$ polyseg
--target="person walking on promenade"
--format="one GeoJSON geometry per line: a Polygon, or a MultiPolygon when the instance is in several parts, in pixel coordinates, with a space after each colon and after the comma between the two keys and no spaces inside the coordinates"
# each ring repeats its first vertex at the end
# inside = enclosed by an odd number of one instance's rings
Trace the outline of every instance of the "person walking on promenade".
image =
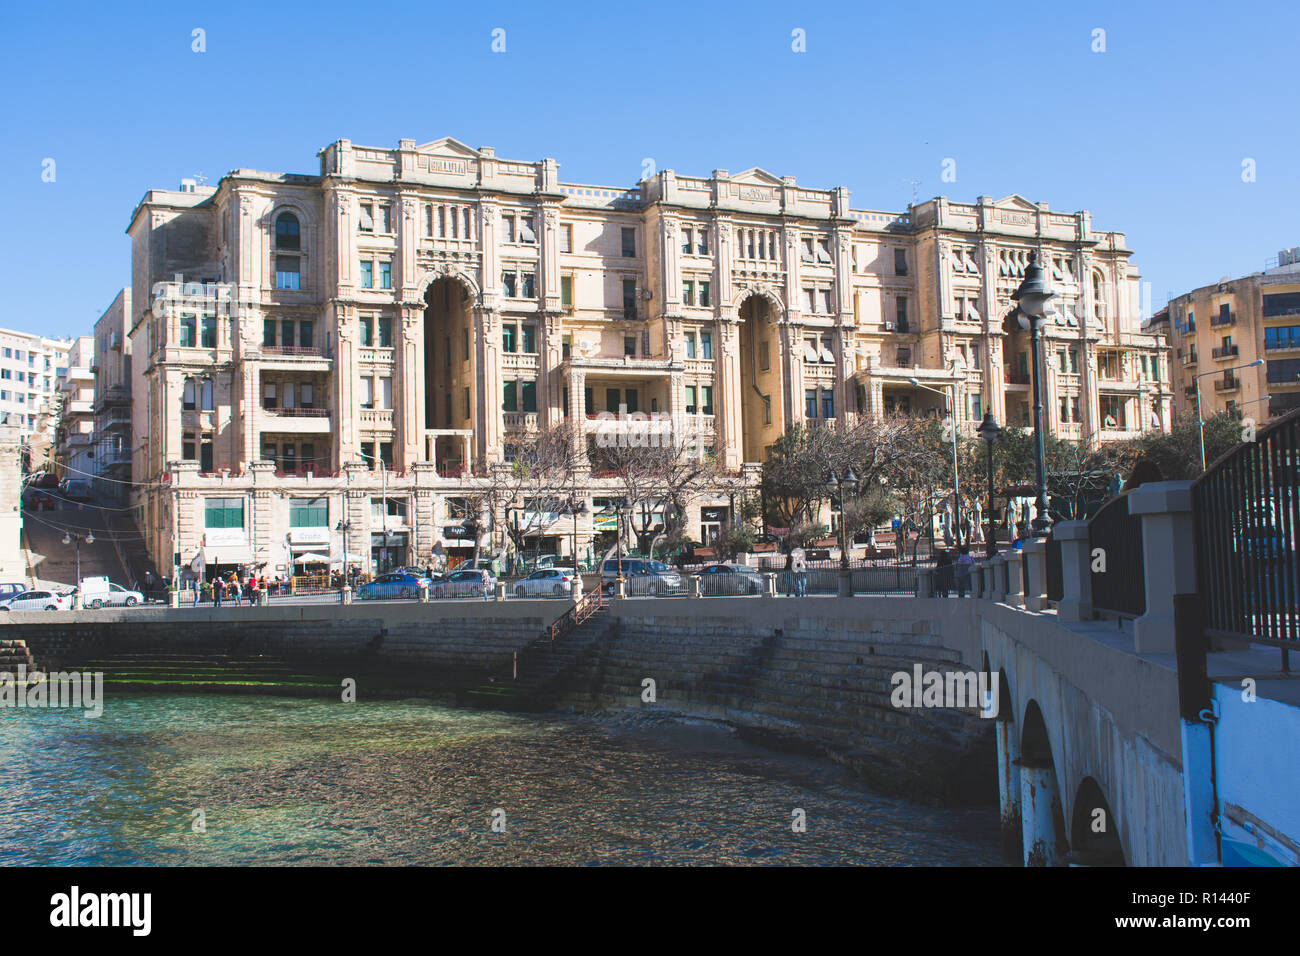
{"type": "Polygon", "coordinates": [[[938,596],[947,598],[953,586],[953,560],[951,552],[946,549],[941,549],[938,553],[936,560],[936,592],[938,596]]]}
{"type": "Polygon", "coordinates": [[[232,594],[234,602],[236,606],[242,606],[241,595],[241,586],[238,578],[233,571],[229,578],[228,584],[232,594]]]}
{"type": "Polygon", "coordinates": [[[218,575],[214,580],[212,585],[214,602],[214,607],[221,607],[224,594],[224,580],[218,575]]]}
{"type": "Polygon", "coordinates": [[[970,554],[969,546],[962,546],[955,567],[955,575],[957,594],[958,598],[964,598],[971,585],[972,570],[975,563],[974,559],[970,554]]]}
{"type": "Polygon", "coordinates": [[[200,602],[201,592],[202,589],[200,580],[195,579],[193,582],[194,595],[193,604],[194,608],[198,606],[200,602]]]}
{"type": "Polygon", "coordinates": [[[795,593],[797,597],[805,597],[807,589],[807,561],[804,549],[796,547],[792,552],[791,566],[795,580],[795,593]]]}
{"type": "Polygon", "coordinates": [[[795,576],[793,569],[793,552],[788,553],[785,568],[785,587],[786,597],[793,597],[796,589],[795,576]]]}

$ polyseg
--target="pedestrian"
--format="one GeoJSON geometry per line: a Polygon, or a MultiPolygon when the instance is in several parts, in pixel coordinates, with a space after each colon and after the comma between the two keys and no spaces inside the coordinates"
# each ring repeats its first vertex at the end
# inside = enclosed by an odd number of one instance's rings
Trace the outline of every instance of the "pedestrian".
{"type": "Polygon", "coordinates": [[[793,597],[795,593],[795,577],[793,569],[793,552],[788,552],[787,556],[784,575],[785,581],[785,591],[787,597],[793,597]]]}
{"type": "Polygon", "coordinates": [[[955,566],[955,575],[957,594],[958,598],[964,598],[971,585],[972,570],[975,563],[974,559],[970,554],[969,546],[963,545],[955,566]]]}
{"type": "Polygon", "coordinates": [[[242,606],[241,595],[241,584],[236,574],[231,572],[228,583],[230,589],[236,606],[242,606]]]}
{"type": "Polygon", "coordinates": [[[953,560],[951,552],[946,549],[941,549],[938,553],[936,560],[936,590],[937,596],[947,598],[953,586],[953,560]]]}
{"type": "Polygon", "coordinates": [[[214,580],[212,587],[213,589],[214,607],[221,607],[224,594],[225,587],[223,579],[218,575],[214,580]]]}
{"type": "Polygon", "coordinates": [[[800,597],[805,597],[807,592],[807,561],[806,554],[803,548],[795,548],[792,552],[791,566],[795,580],[795,596],[800,597]]]}

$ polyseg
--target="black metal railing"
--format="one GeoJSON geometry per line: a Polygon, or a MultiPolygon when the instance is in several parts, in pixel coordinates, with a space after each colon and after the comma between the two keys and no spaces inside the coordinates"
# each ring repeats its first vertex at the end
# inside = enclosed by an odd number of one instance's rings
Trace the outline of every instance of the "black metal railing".
{"type": "Polygon", "coordinates": [[[1063,576],[1061,543],[1052,535],[1047,539],[1046,554],[1046,595],[1048,600],[1052,602],[1060,602],[1063,597],[1063,576]]]}
{"type": "Polygon", "coordinates": [[[1134,488],[1108,501],[1089,521],[1089,554],[1093,603],[1094,608],[1128,617],[1139,617],[1146,612],[1145,576],[1143,549],[1142,519],[1129,513],[1129,496],[1134,488]]]}
{"type": "Polygon", "coordinates": [[[1283,647],[1283,669],[1289,669],[1288,648],[1300,645],[1300,568],[1297,564],[1297,537],[1300,533],[1300,408],[1256,433],[1255,440],[1241,443],[1213,464],[1193,485],[1193,508],[1196,531],[1198,589],[1203,605],[1206,631],[1212,635],[1245,639],[1283,647]]]}

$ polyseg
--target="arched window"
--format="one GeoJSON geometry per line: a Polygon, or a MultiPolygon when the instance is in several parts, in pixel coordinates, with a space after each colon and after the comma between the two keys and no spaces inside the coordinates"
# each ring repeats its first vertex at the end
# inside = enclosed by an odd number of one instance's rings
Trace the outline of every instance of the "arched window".
{"type": "Polygon", "coordinates": [[[277,249],[292,250],[300,250],[300,226],[298,218],[290,212],[283,212],[276,218],[276,236],[275,245],[277,249]]]}
{"type": "Polygon", "coordinates": [[[1101,320],[1105,318],[1105,282],[1103,274],[1099,271],[1094,271],[1092,277],[1092,285],[1093,311],[1096,319],[1101,320]]]}

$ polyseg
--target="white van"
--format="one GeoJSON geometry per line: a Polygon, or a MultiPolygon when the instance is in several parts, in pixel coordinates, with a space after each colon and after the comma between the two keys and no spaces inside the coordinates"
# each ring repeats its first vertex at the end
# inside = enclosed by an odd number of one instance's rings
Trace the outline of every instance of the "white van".
{"type": "Polygon", "coordinates": [[[129,590],[110,582],[107,576],[83,578],[81,585],[81,606],[92,609],[106,606],[123,605],[129,607],[133,607],[144,602],[144,598],[141,593],[129,590]]]}

